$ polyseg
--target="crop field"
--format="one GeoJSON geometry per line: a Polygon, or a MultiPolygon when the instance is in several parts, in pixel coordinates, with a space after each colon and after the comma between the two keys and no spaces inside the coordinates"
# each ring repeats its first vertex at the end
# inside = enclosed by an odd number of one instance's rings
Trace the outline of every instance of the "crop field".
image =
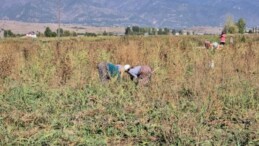
{"type": "Polygon", "coordinates": [[[205,49],[203,44],[204,40],[218,41],[218,36],[162,36],[102,37],[62,38],[58,39],[38,38],[40,39],[19,38],[0,40],[0,145],[132,145],[203,145],[207,146],[214,145],[259,145],[259,36],[253,35],[234,35],[234,44],[227,43],[221,50],[205,49]],[[97,64],[102,61],[107,61],[117,64],[144,65],[150,65],[155,71],[152,76],[152,82],[147,86],[141,87],[134,84],[126,74],[119,83],[113,80],[107,84],[100,84],[97,68],[97,64]],[[214,68],[210,65],[214,61],[214,68]]]}

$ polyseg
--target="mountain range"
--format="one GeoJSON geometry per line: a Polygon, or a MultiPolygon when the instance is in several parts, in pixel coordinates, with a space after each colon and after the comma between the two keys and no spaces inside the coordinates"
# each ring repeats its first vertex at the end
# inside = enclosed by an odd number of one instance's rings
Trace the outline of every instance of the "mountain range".
{"type": "Polygon", "coordinates": [[[236,20],[240,18],[244,18],[248,26],[255,26],[259,25],[259,0],[1,0],[0,11],[0,19],[5,20],[13,20],[30,22],[54,23],[58,22],[58,15],[60,11],[60,18],[62,23],[68,23],[89,25],[98,26],[129,26],[136,25],[141,26],[164,27],[172,27],[179,28],[197,26],[220,26],[224,25],[227,16],[231,16],[236,20]]]}

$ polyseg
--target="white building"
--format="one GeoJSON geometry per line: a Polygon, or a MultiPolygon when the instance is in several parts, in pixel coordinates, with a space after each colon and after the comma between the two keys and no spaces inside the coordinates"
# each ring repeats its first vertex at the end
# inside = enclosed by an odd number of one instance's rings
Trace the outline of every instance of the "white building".
{"type": "Polygon", "coordinates": [[[259,27],[253,27],[252,30],[253,33],[259,33],[259,27]]]}
{"type": "Polygon", "coordinates": [[[178,36],[181,34],[178,32],[176,32],[175,35],[178,36]]]}
{"type": "Polygon", "coordinates": [[[32,31],[32,32],[27,33],[26,36],[26,37],[37,38],[37,37],[36,33],[32,31]]]}

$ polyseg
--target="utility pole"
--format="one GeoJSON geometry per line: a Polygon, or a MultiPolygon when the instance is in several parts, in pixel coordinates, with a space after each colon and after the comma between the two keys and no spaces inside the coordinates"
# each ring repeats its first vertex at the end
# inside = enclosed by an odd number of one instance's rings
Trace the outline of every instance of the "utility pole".
{"type": "Polygon", "coordinates": [[[60,37],[60,6],[61,8],[60,4],[60,0],[58,0],[58,37],[60,37]]]}
{"type": "Polygon", "coordinates": [[[60,0],[58,0],[58,33],[57,31],[58,35],[58,39],[56,49],[58,55],[57,56],[59,59],[60,55],[60,0]]]}

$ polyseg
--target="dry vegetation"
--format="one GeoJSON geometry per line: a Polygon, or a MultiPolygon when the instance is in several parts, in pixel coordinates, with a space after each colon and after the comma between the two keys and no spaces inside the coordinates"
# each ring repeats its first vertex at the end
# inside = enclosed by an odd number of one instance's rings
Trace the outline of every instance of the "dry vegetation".
{"type": "Polygon", "coordinates": [[[259,36],[235,36],[235,44],[225,46],[223,50],[211,51],[201,47],[205,39],[216,40],[213,36],[176,37],[170,36],[162,36],[160,37],[131,37],[87,38],[65,38],[60,40],[50,39],[12,39],[0,40],[0,145],[132,145],[259,145],[259,139],[259,49],[259,36]],[[102,86],[99,82],[96,66],[99,61],[109,61],[123,64],[128,63],[132,65],[147,64],[158,69],[153,76],[151,84],[147,87],[139,88],[127,78],[119,83],[115,82],[102,86]],[[215,68],[210,68],[209,64],[213,59],[215,63],[215,68]]]}

